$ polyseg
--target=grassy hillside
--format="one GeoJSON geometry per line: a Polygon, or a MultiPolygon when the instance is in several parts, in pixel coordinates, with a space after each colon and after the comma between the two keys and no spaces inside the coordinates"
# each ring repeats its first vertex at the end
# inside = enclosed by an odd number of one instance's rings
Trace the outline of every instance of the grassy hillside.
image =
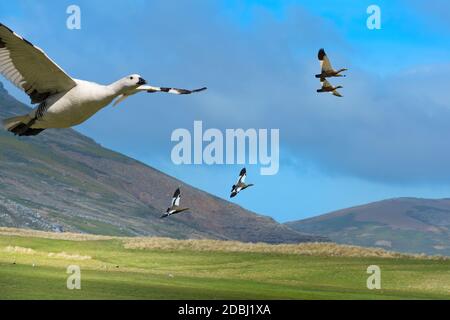
{"type": "Polygon", "coordinates": [[[41,233],[18,230],[0,229],[0,299],[220,299],[423,299],[448,299],[450,287],[450,260],[420,256],[408,256],[377,250],[323,243],[290,245],[245,244],[236,242],[184,240],[177,241],[170,239],[100,237],[86,235],[41,233]],[[81,266],[82,277],[81,290],[66,290],[66,267],[73,264],[81,266]],[[374,291],[366,289],[367,267],[374,264],[380,266],[382,273],[382,290],[374,291]]]}
{"type": "Polygon", "coordinates": [[[298,231],[314,234],[327,235],[333,242],[366,246],[375,246],[403,252],[437,254],[450,256],[450,199],[433,199],[399,198],[381,201],[342,210],[304,220],[287,223],[288,226],[298,231]]]}

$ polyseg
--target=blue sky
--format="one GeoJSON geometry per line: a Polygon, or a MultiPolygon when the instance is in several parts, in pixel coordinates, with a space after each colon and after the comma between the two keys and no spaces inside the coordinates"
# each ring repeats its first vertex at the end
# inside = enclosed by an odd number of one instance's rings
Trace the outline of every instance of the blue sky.
{"type": "MultiPolygon", "coordinates": [[[[393,197],[406,196],[438,198],[450,196],[450,148],[450,114],[448,82],[450,67],[450,24],[443,12],[449,12],[450,4],[444,0],[424,1],[353,0],[291,1],[210,1],[206,0],[178,1],[39,1],[0,2],[0,21],[42,48],[73,77],[107,84],[130,73],[141,73],[151,84],[184,87],[209,86],[208,93],[195,96],[141,95],[132,97],[116,108],[108,107],[77,129],[107,147],[124,153],[225,199],[241,166],[174,166],[170,160],[171,132],[177,128],[192,128],[194,120],[202,120],[206,128],[280,128],[281,160],[279,175],[259,176],[259,166],[248,166],[249,180],[257,185],[234,199],[237,203],[253,211],[285,221],[303,218],[350,206],[393,197]],[[348,77],[334,81],[343,85],[344,99],[315,94],[318,84],[313,75],[318,72],[317,49],[325,47],[335,65],[349,67],[348,77]],[[80,5],[82,14],[82,30],[66,29],[66,8],[72,4],[80,5]],[[382,30],[370,30],[366,28],[367,6],[376,4],[381,8],[382,30]]],[[[5,83],[8,90],[21,101],[28,103],[27,96],[5,83]]]]}

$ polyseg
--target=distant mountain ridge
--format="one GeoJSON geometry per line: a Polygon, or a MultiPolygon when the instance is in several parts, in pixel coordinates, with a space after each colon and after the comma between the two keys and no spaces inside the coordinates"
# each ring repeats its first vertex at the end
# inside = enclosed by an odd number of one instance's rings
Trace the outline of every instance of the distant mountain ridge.
{"type": "Polygon", "coordinates": [[[325,234],[333,241],[338,243],[380,247],[396,251],[414,253],[423,253],[450,256],[450,199],[396,198],[340,210],[308,219],[290,222],[285,224],[298,231],[314,234],[325,234]]]}
{"type": "MultiPolygon", "coordinates": [[[[16,137],[4,130],[0,130],[0,226],[38,229],[46,231],[68,231],[112,235],[135,236],[139,235],[154,236],[163,236],[183,239],[196,238],[228,239],[251,242],[290,243],[309,241],[324,241],[324,237],[312,236],[299,233],[269,218],[255,214],[236,205],[201,191],[137,161],[102,147],[91,139],[70,129],[60,130],[47,130],[37,137],[16,137]],[[162,220],[158,218],[166,209],[175,189],[181,185],[183,196],[183,205],[190,207],[192,212],[162,220]]],[[[26,113],[31,109],[9,95],[0,82],[0,119],[26,113]]]]}

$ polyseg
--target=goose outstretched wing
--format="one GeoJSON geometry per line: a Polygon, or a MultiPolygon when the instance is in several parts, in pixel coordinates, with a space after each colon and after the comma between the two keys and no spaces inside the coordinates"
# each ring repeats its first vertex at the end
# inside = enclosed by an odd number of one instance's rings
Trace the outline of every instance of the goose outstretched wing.
{"type": "Polygon", "coordinates": [[[246,172],[246,168],[243,168],[240,172],[238,181],[237,185],[242,184],[240,183],[245,183],[246,175],[247,177],[246,172]]]}
{"type": "Polygon", "coordinates": [[[161,92],[173,94],[178,95],[184,95],[196,93],[207,90],[207,88],[205,87],[197,89],[192,90],[175,88],[161,87],[156,87],[147,85],[143,85],[125,94],[120,95],[116,100],[114,103],[115,106],[130,96],[136,94],[140,92],[146,92],[150,93],[161,92]]]}
{"type": "Polygon", "coordinates": [[[175,192],[173,196],[171,205],[172,207],[176,207],[180,205],[181,194],[180,189],[179,187],[175,192]]]}
{"type": "Polygon", "coordinates": [[[334,71],[334,70],[331,64],[327,55],[326,54],[324,49],[320,49],[318,53],[318,58],[320,62],[321,68],[323,73],[326,73],[334,71]]]}
{"type": "Polygon", "coordinates": [[[65,92],[76,86],[76,82],[71,77],[46,55],[44,51],[31,43],[4,25],[0,23],[0,73],[17,87],[27,93],[30,97],[33,104],[42,102],[50,96],[58,93],[65,92]]]}

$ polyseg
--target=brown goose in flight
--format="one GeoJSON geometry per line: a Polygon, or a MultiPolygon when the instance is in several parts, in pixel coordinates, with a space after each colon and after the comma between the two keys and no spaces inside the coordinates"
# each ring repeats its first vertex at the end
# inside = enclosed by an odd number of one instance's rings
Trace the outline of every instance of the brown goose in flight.
{"type": "Polygon", "coordinates": [[[319,74],[315,75],[316,78],[320,78],[322,82],[322,80],[324,80],[329,77],[344,77],[346,76],[341,74],[341,73],[348,70],[349,69],[343,68],[336,71],[332,66],[326,54],[324,49],[320,49],[318,53],[318,58],[320,62],[321,68],[321,74],[319,74]]]}
{"type": "Polygon", "coordinates": [[[321,93],[324,92],[330,92],[334,95],[338,97],[342,97],[342,95],[336,90],[344,87],[340,86],[333,87],[328,81],[324,79],[322,82],[322,88],[317,90],[317,92],[321,93]]]}

